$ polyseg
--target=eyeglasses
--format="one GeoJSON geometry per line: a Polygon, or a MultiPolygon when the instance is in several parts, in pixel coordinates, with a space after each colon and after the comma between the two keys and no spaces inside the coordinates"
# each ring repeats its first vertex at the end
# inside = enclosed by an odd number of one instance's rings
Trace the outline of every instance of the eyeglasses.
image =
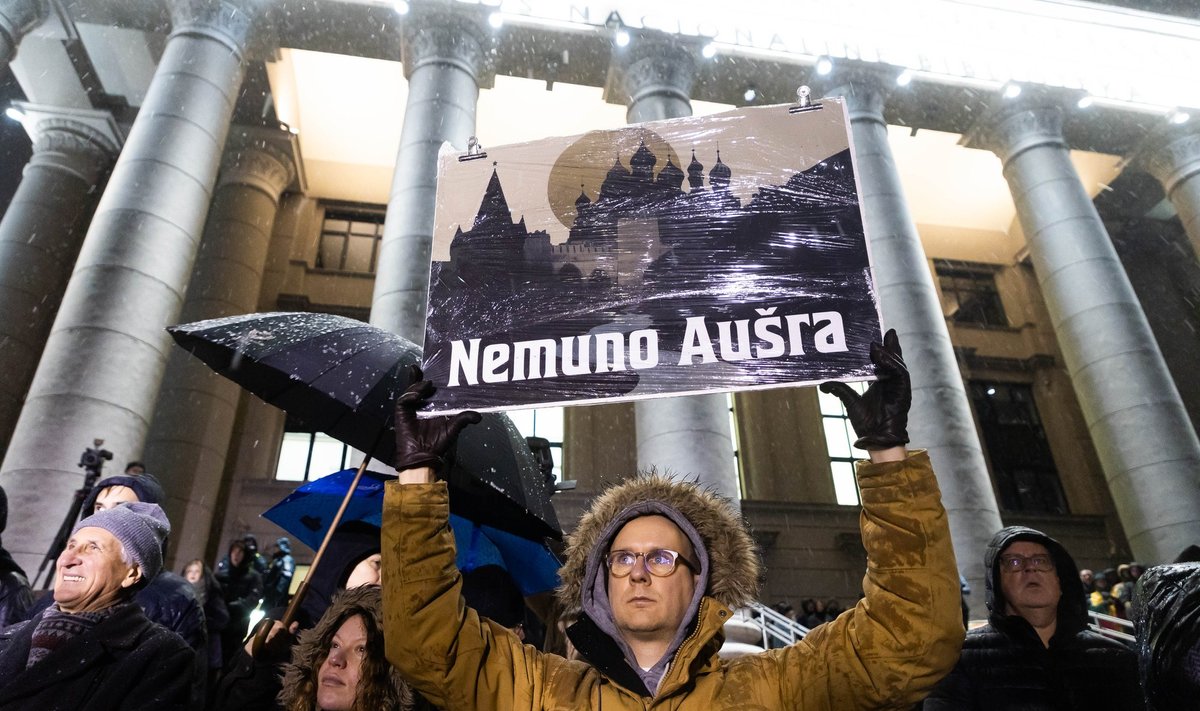
{"type": "Polygon", "coordinates": [[[1031,556],[1007,555],[1000,557],[1001,571],[1015,573],[1027,569],[1042,572],[1054,571],[1055,567],[1052,556],[1044,554],[1036,554],[1031,556]]]}
{"type": "Polygon", "coordinates": [[[605,560],[607,566],[612,576],[619,578],[627,576],[631,574],[639,558],[644,558],[647,571],[657,577],[668,577],[675,571],[677,562],[682,563],[694,572],[699,572],[697,566],[689,561],[678,552],[666,549],[656,549],[644,553],[625,550],[615,550],[608,553],[605,560]]]}

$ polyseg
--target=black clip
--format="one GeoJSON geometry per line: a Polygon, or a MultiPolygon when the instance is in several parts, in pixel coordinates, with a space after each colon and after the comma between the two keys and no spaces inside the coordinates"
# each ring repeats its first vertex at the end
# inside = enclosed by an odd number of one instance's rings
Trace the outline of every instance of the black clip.
{"type": "Polygon", "coordinates": [[[467,150],[465,154],[458,157],[458,161],[462,162],[486,158],[487,154],[478,140],[475,136],[471,136],[468,141],[467,150]]]}

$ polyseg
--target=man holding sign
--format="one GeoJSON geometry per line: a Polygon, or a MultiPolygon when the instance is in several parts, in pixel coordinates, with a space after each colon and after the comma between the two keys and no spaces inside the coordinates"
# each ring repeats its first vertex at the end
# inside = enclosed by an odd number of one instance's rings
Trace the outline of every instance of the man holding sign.
{"type": "Polygon", "coordinates": [[[909,709],[955,665],[963,638],[957,573],[946,516],[927,453],[904,450],[911,387],[896,335],[890,330],[882,343],[872,343],[871,357],[878,380],[861,396],[840,382],[821,386],[843,400],[862,447],[870,452],[871,463],[860,463],[857,472],[863,507],[861,527],[868,558],[863,601],[793,645],[731,660],[719,658],[723,629],[733,610],[756,597],[760,567],[753,540],[738,512],[721,498],[692,484],[651,474],[634,477],[598,496],[570,539],[559,597],[573,623],[567,631],[581,657],[573,661],[524,646],[516,636],[461,604],[461,579],[455,568],[446,483],[436,480],[442,457],[462,429],[479,417],[474,412],[418,421],[415,414],[434,389],[428,381],[416,384],[397,403],[397,482],[387,484],[383,533],[385,628],[388,657],[410,683],[437,706],[449,709],[779,709],[909,709]]]}

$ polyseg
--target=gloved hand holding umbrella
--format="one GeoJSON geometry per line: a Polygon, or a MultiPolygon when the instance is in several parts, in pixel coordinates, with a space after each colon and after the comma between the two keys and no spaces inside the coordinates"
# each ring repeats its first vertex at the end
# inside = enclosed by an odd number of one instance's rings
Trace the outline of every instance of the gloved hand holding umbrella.
{"type": "Polygon", "coordinates": [[[395,419],[396,444],[394,465],[397,471],[430,467],[436,475],[446,465],[445,456],[454,444],[460,432],[469,425],[479,423],[482,418],[478,412],[466,411],[450,416],[419,419],[415,414],[437,390],[432,382],[424,379],[421,369],[411,365],[410,372],[412,383],[396,402],[395,419]]]}

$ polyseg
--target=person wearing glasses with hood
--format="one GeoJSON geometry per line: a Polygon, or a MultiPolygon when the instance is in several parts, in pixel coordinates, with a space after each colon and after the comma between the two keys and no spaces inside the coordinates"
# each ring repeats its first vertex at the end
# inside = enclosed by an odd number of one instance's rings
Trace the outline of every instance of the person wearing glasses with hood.
{"type": "Polygon", "coordinates": [[[840,383],[822,386],[844,400],[860,446],[870,451],[872,463],[859,463],[857,474],[863,501],[861,524],[868,555],[864,601],[793,645],[727,661],[719,657],[724,625],[734,610],[757,597],[761,566],[753,539],[739,512],[726,500],[697,484],[648,473],[633,477],[598,496],[569,539],[558,599],[574,621],[567,632],[580,658],[570,660],[523,645],[516,635],[463,604],[448,513],[448,489],[434,474],[459,431],[479,418],[475,412],[421,420],[414,415],[434,389],[428,381],[417,382],[397,403],[397,481],[386,484],[383,538],[385,632],[389,658],[414,688],[440,708],[530,711],[545,709],[800,710],[907,709],[919,701],[954,664],[962,639],[958,580],[945,512],[927,454],[904,449],[911,386],[894,331],[870,352],[879,378],[862,396],[840,383]]]}
{"type": "Polygon", "coordinates": [[[987,626],[969,631],[958,664],[924,703],[923,711],[1027,711],[1112,708],[1133,711],[1144,708],[1138,677],[1137,657],[1131,647],[1089,629],[1082,583],[1076,563],[1061,543],[1039,531],[1021,526],[1009,526],[995,534],[984,554],[986,603],[990,612],[987,626]]]}

